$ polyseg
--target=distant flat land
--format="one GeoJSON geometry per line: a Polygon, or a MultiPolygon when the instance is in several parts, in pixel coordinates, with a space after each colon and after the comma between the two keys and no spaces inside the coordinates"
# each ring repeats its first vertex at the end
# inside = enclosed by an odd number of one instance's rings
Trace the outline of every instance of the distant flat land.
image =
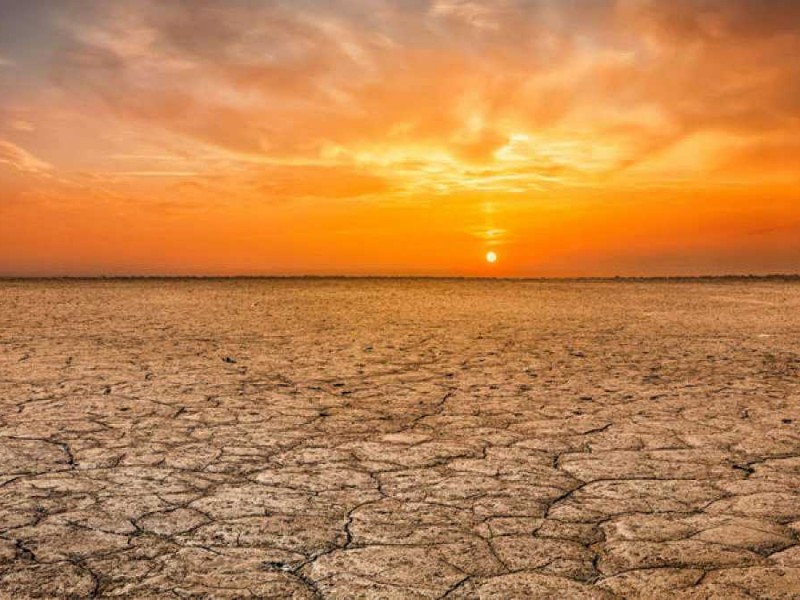
{"type": "Polygon", "coordinates": [[[521,281],[258,279],[254,280],[0,281],[0,597],[261,598],[770,598],[800,597],[800,282],[779,280],[529,282],[521,281]]]}

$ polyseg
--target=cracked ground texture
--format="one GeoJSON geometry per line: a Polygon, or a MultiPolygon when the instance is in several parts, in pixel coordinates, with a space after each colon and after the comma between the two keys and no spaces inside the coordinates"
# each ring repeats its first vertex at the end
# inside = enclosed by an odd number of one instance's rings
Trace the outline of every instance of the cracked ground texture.
{"type": "Polygon", "coordinates": [[[780,282],[515,282],[407,280],[0,281],[0,598],[598,598],[702,599],[800,598],[800,285],[780,282]]]}

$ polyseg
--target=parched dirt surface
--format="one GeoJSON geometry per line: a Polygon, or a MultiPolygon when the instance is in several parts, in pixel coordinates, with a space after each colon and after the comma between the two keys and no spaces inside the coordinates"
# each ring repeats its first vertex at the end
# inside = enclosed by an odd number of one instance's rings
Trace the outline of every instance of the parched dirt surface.
{"type": "Polygon", "coordinates": [[[0,598],[263,598],[682,598],[800,598],[800,284],[772,282],[523,282],[379,280],[233,280],[221,281],[0,282],[0,598]]]}

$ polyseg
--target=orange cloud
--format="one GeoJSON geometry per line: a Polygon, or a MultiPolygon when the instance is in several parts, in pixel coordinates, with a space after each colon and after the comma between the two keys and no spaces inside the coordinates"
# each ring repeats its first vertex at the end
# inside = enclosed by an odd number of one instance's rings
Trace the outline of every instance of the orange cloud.
{"type": "Polygon", "coordinates": [[[8,165],[20,171],[34,174],[43,172],[50,169],[51,165],[39,159],[20,147],[8,141],[0,140],[0,164],[8,165]]]}

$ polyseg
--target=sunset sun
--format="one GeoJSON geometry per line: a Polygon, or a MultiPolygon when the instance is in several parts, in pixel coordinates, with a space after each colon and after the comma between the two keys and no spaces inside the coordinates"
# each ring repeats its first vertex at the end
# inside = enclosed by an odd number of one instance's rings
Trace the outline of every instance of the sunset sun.
{"type": "Polygon", "coordinates": [[[495,263],[497,260],[497,254],[493,251],[488,251],[485,257],[487,262],[490,263],[495,263]]]}

